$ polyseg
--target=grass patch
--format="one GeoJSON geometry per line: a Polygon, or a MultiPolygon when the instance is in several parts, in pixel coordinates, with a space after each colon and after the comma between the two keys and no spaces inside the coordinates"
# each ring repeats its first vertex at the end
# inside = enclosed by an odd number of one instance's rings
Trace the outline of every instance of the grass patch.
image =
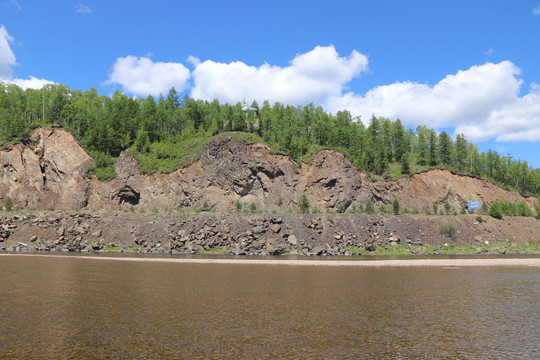
{"type": "Polygon", "coordinates": [[[232,249],[233,248],[214,248],[206,250],[203,249],[199,250],[198,253],[203,254],[221,254],[226,252],[232,249]]]}
{"type": "Polygon", "coordinates": [[[105,249],[108,253],[109,251],[112,252],[117,252],[122,250],[122,248],[118,246],[111,246],[113,247],[108,247],[105,249]]]}

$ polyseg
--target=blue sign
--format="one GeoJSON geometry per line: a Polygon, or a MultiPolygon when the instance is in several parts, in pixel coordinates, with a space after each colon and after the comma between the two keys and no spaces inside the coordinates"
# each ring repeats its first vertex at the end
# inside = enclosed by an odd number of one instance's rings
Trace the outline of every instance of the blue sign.
{"type": "Polygon", "coordinates": [[[468,208],[469,210],[478,209],[480,208],[480,201],[478,200],[474,201],[469,201],[468,204],[468,208]]]}

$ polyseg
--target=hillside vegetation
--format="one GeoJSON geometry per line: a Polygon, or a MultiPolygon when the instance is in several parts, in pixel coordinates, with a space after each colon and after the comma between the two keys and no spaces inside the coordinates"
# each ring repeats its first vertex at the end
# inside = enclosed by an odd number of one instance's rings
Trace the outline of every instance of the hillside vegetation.
{"type": "Polygon", "coordinates": [[[72,90],[62,85],[48,85],[39,90],[30,89],[24,90],[15,85],[0,83],[0,143],[6,144],[27,137],[33,129],[39,126],[53,126],[68,129],[95,158],[93,170],[101,180],[115,177],[114,165],[120,153],[127,150],[134,155],[142,171],[152,173],[156,171],[171,172],[196,160],[201,152],[202,145],[214,135],[224,131],[234,131],[247,142],[264,142],[274,150],[287,153],[298,161],[310,161],[314,153],[324,148],[330,148],[343,152],[358,169],[371,173],[373,178],[394,179],[404,175],[434,167],[448,168],[462,173],[476,175],[525,194],[540,195],[540,170],[530,167],[527,162],[507,156],[502,156],[495,151],[482,152],[462,135],[457,135],[455,141],[445,130],[439,134],[425,126],[419,126],[415,129],[405,129],[400,120],[372,117],[367,127],[345,110],[330,115],[312,104],[297,107],[265,101],[262,105],[252,102],[251,107],[259,110],[244,112],[240,102],[233,105],[192,99],[186,96],[182,100],[174,88],[165,96],[134,99],[118,92],[110,97],[99,95],[94,88],[86,91],[72,90]]]}

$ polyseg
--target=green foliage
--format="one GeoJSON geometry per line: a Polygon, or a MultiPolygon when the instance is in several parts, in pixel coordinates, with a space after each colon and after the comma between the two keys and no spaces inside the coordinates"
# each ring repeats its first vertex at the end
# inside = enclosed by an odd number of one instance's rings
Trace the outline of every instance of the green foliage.
{"type": "Polygon", "coordinates": [[[456,226],[455,222],[451,221],[450,221],[443,223],[440,227],[440,233],[444,235],[453,238],[456,233],[456,226]]]}
{"type": "Polygon", "coordinates": [[[461,206],[460,214],[464,215],[465,213],[466,215],[466,208],[465,206],[461,206]]]}
{"type": "Polygon", "coordinates": [[[411,211],[411,214],[416,215],[420,214],[419,213],[419,210],[417,208],[413,208],[411,211]]]}
{"type": "Polygon", "coordinates": [[[280,195],[277,202],[277,206],[281,207],[283,205],[283,201],[281,195],[280,195]]]}
{"type": "Polygon", "coordinates": [[[444,205],[445,211],[447,215],[450,214],[451,208],[450,204],[448,200],[449,199],[446,199],[444,205]]]}
{"type": "Polygon", "coordinates": [[[477,222],[482,223],[484,220],[482,216],[478,215],[476,218],[477,222]]]}
{"type": "Polygon", "coordinates": [[[5,211],[9,212],[12,211],[13,202],[11,198],[11,197],[7,196],[4,202],[4,205],[5,211]]]}
{"type": "Polygon", "coordinates": [[[159,213],[159,211],[157,207],[155,205],[152,209],[152,212],[155,214],[159,213]]]}
{"type": "Polygon", "coordinates": [[[315,206],[313,206],[311,212],[313,214],[318,214],[319,212],[318,208],[315,206]]]}
{"type": "Polygon", "coordinates": [[[250,206],[250,210],[251,212],[255,212],[257,209],[255,202],[252,202],[250,206]]]}
{"type": "Polygon", "coordinates": [[[494,201],[493,203],[492,201],[490,208],[489,207],[489,212],[488,214],[492,217],[499,219],[502,219],[503,215],[502,210],[502,204],[498,201],[494,201]]]}
{"type": "Polygon", "coordinates": [[[533,211],[532,211],[524,200],[520,200],[522,201],[517,202],[516,207],[517,216],[524,216],[526,217],[533,216],[533,211]]]}
{"type": "Polygon", "coordinates": [[[341,213],[345,213],[346,209],[344,204],[342,203],[340,203],[337,208],[337,212],[343,214],[341,213]]]}
{"type": "Polygon", "coordinates": [[[207,201],[204,201],[202,206],[201,210],[207,212],[208,210],[209,212],[211,208],[210,207],[207,201]]]}
{"type": "Polygon", "coordinates": [[[395,197],[392,204],[393,206],[393,214],[395,215],[399,215],[400,213],[400,204],[398,199],[396,198],[395,197]]]}
{"type": "Polygon", "coordinates": [[[437,215],[438,211],[438,207],[436,203],[434,203],[433,206],[433,214],[437,215]]]}
{"type": "Polygon", "coordinates": [[[94,172],[99,180],[104,181],[114,179],[117,175],[115,171],[115,165],[117,158],[112,157],[110,154],[102,152],[94,152],[94,165],[90,168],[90,172],[94,172]]]}
{"type": "Polygon", "coordinates": [[[304,191],[298,203],[299,209],[299,211],[302,213],[306,213],[308,212],[310,207],[310,203],[305,192],[304,191]]]}
{"type": "Polygon", "coordinates": [[[235,203],[236,210],[238,211],[238,212],[242,210],[242,206],[243,207],[241,202],[239,201],[241,200],[237,200],[235,203]]]}
{"type": "Polygon", "coordinates": [[[365,205],[365,212],[368,214],[374,214],[375,212],[374,205],[371,199],[368,199],[365,205]]]}
{"type": "Polygon", "coordinates": [[[379,203],[379,212],[382,214],[386,214],[388,209],[386,207],[382,202],[380,205],[379,203]]]}

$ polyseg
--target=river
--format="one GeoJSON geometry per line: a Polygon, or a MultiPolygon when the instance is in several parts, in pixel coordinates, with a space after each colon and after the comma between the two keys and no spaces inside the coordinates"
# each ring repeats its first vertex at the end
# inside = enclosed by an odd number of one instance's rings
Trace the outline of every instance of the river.
{"type": "Polygon", "coordinates": [[[273,359],[533,359],[540,357],[540,268],[515,266],[465,267],[417,267],[289,266],[279,265],[102,261],[93,261],[72,257],[34,256],[0,256],[0,358],[120,358],[131,359],[196,358],[273,359]]]}

